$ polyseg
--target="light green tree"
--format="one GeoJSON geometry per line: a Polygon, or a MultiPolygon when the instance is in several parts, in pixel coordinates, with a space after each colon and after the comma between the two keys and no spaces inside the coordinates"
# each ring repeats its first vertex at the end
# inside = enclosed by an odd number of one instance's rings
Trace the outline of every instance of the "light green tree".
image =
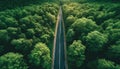
{"type": "Polygon", "coordinates": [[[75,17],[72,15],[71,15],[66,18],[66,22],[64,23],[66,23],[66,27],[70,27],[77,19],[77,17],[75,17]]]}
{"type": "Polygon", "coordinates": [[[80,68],[80,67],[83,63],[85,59],[85,51],[86,47],[82,44],[80,40],[76,40],[78,41],[74,41],[69,47],[68,50],[68,59],[69,63],[68,63],[71,68],[71,69],[74,68],[80,68]]]}
{"type": "Polygon", "coordinates": [[[8,52],[10,53],[5,54],[0,57],[0,69],[28,69],[28,67],[26,63],[24,62],[23,55],[16,53],[8,52]]]}
{"type": "Polygon", "coordinates": [[[76,33],[81,34],[85,33],[86,34],[90,32],[95,30],[95,28],[96,30],[98,26],[96,24],[93,20],[85,18],[79,18],[81,19],[77,19],[72,25],[73,30],[74,29],[76,33]]]}
{"type": "Polygon", "coordinates": [[[34,48],[31,52],[31,54],[29,56],[29,62],[31,63],[34,68],[40,68],[38,67],[46,69],[50,69],[51,62],[50,51],[48,47],[43,43],[37,43],[34,48]]]}
{"type": "Polygon", "coordinates": [[[67,41],[70,42],[74,39],[75,33],[76,32],[72,29],[69,29],[67,32],[67,41]]]}

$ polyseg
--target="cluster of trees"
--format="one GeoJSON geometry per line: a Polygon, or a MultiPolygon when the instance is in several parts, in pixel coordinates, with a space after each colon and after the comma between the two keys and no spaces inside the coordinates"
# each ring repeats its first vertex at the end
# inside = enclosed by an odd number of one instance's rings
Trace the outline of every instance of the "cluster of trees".
{"type": "Polygon", "coordinates": [[[0,13],[0,69],[50,69],[51,62],[51,52],[53,41],[52,41],[54,37],[54,30],[57,17],[58,11],[59,8],[57,4],[53,3],[44,3],[40,5],[33,5],[21,7],[21,8],[19,7],[15,9],[8,10],[2,11],[0,13]]]}
{"type": "Polygon", "coordinates": [[[34,4],[41,4],[45,2],[59,2],[55,0],[0,0],[0,11],[2,11],[8,9],[13,9],[13,8],[26,6],[34,4]]]}
{"type": "Polygon", "coordinates": [[[108,0],[110,1],[106,0],[61,0],[64,1],[69,2],[67,1],[76,2],[83,2],[81,3],[88,2],[120,2],[120,0],[108,0]]]}
{"type": "Polygon", "coordinates": [[[67,47],[68,63],[69,69],[120,69],[120,31],[120,13],[119,15],[120,8],[120,4],[118,3],[107,3],[89,2],[91,3],[88,2],[84,3],[67,3],[62,6],[63,8],[64,18],[66,30],[67,42],[67,47]]]}

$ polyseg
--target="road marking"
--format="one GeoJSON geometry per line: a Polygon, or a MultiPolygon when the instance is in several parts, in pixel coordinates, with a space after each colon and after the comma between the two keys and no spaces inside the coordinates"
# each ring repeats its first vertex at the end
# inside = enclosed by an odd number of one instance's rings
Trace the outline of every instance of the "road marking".
{"type": "Polygon", "coordinates": [[[61,40],[60,38],[61,34],[61,16],[60,18],[60,22],[59,22],[60,24],[59,28],[60,26],[59,31],[60,31],[59,38],[59,69],[60,69],[61,63],[60,59],[61,55],[61,42],[60,44],[61,40]]]}
{"type": "MultiPolygon", "coordinates": [[[[58,69],[64,68],[62,66],[64,66],[62,62],[64,62],[65,63],[65,66],[66,66],[66,61],[60,61],[65,59],[62,59],[63,58],[63,53],[62,52],[63,51],[63,48],[62,47],[64,46],[62,45],[62,31],[63,31],[62,28],[63,28],[63,23],[62,22],[63,19],[62,19],[62,10],[60,6],[59,14],[58,14],[58,20],[57,20],[56,30],[55,30],[55,33],[56,33],[55,38],[54,38],[53,63],[52,63],[52,69],[55,69],[58,68],[58,69]],[[57,50],[56,50],[56,46],[57,46],[57,50]],[[58,64],[55,66],[55,64],[58,64]],[[55,56],[57,54],[57,56],[55,56]],[[55,60],[57,58],[57,60],[55,60]],[[58,67],[56,67],[57,65],[58,67]],[[58,39],[58,42],[57,39],[58,39]],[[56,42],[57,42],[57,45],[56,42]],[[56,63],[56,62],[58,62],[56,63]],[[55,66],[55,68],[54,67],[55,66]],[[62,46],[61,45],[62,45],[62,46]],[[57,52],[57,53],[56,53],[57,52]],[[55,63],[54,63],[55,62],[55,63]]],[[[65,42],[64,42],[64,45],[65,45],[65,42]]],[[[65,39],[65,37],[64,38],[65,39]]],[[[66,67],[65,68],[66,69],[66,67]]],[[[65,48],[64,48],[65,49],[65,48]]],[[[66,57],[66,56],[65,56],[66,57]]],[[[68,68],[67,68],[68,69],[68,68]]]]}

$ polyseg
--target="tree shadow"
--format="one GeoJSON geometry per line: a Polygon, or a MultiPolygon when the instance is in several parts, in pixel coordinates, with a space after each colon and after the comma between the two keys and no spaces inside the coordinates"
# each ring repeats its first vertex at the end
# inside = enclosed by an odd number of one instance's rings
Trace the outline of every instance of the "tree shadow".
{"type": "MultiPolygon", "coordinates": [[[[0,0],[0,11],[3,11],[9,9],[13,9],[17,7],[21,7],[33,4],[39,4],[43,2],[44,1],[38,0],[0,0]]],[[[46,0],[46,1],[47,1],[48,0],[46,0]]]]}

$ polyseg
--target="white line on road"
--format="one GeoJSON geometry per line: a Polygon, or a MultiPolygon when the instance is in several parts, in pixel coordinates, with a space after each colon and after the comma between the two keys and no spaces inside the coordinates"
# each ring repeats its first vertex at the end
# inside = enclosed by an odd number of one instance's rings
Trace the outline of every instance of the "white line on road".
{"type": "Polygon", "coordinates": [[[60,35],[61,37],[61,17],[60,19],[60,27],[59,25],[60,29],[59,27],[60,32],[59,37],[59,69],[60,69],[61,63],[60,56],[61,58],[61,45],[60,41],[61,43],[60,37],[61,39],[60,35]]]}

